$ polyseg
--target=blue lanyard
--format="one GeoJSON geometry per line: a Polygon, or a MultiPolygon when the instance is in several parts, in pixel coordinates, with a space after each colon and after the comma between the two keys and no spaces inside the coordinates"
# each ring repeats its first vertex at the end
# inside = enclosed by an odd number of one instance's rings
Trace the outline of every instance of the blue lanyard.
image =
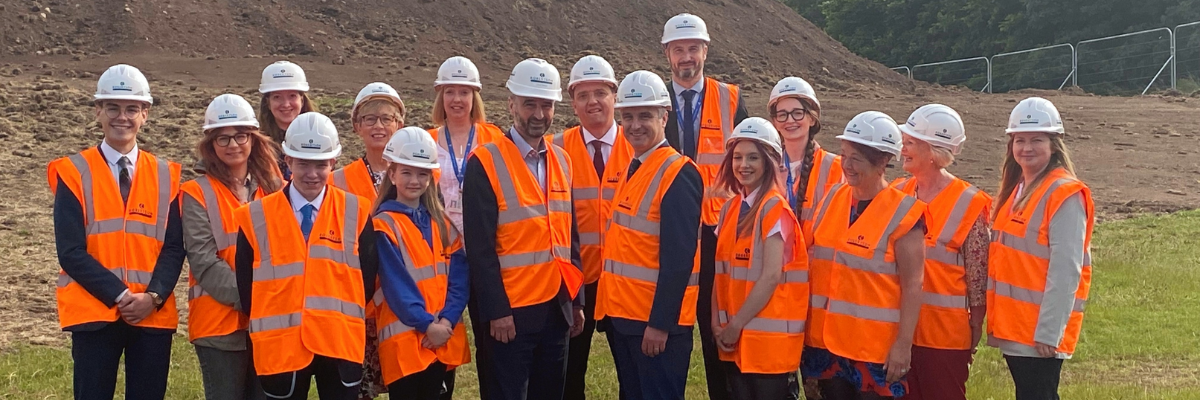
{"type": "Polygon", "coordinates": [[[791,166],[790,158],[786,150],[783,153],[783,163],[787,171],[786,188],[789,203],[790,203],[794,211],[798,212],[798,208],[802,205],[796,204],[797,199],[796,190],[794,186],[793,168],[791,166]]]}
{"type": "MultiPolygon", "coordinates": [[[[678,119],[693,129],[697,129],[696,126],[697,117],[700,112],[700,107],[702,106],[704,91],[697,91],[692,112],[691,119],[687,119],[685,115],[685,110],[681,109],[677,111],[678,119]]],[[[697,141],[698,139],[698,131],[697,133],[697,141]]],[[[690,88],[685,90],[691,90],[690,88]]],[[[682,135],[682,129],[680,131],[682,135]]]]}
{"type": "Polygon", "coordinates": [[[447,147],[450,157],[451,165],[460,187],[461,188],[465,179],[466,157],[472,146],[475,134],[475,126],[472,125],[464,151],[464,161],[461,168],[460,168],[456,154],[448,127],[443,127],[447,143],[447,147]]]}

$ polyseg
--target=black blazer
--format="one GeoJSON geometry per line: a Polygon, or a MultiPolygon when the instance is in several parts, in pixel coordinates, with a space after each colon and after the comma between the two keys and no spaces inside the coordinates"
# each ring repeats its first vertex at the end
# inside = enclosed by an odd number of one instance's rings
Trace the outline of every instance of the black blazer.
{"type": "MultiPolygon", "coordinates": [[[[683,150],[679,143],[680,135],[679,125],[677,117],[682,110],[681,106],[678,102],[673,83],[667,83],[667,88],[670,95],[672,110],[669,114],[668,120],[665,132],[667,140],[670,146],[683,153],[683,150]]],[[[735,126],[749,116],[743,100],[742,92],[739,91],[736,106],[734,121],[735,126]]],[[[703,106],[698,112],[697,117],[698,119],[703,117],[703,106]]],[[[695,154],[683,154],[691,158],[695,159],[695,154]]],[[[706,94],[708,87],[702,89],[701,95],[706,94]]]]}

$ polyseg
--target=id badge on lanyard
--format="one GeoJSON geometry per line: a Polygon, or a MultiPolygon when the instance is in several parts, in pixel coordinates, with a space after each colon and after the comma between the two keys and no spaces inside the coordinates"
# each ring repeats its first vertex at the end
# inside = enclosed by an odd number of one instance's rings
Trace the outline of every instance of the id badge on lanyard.
{"type": "Polygon", "coordinates": [[[466,161],[467,155],[472,147],[475,134],[475,126],[472,125],[463,153],[463,161],[461,166],[459,164],[448,127],[443,127],[447,143],[447,147],[453,171],[458,183],[458,187],[461,189],[464,182],[465,176],[466,161]]]}

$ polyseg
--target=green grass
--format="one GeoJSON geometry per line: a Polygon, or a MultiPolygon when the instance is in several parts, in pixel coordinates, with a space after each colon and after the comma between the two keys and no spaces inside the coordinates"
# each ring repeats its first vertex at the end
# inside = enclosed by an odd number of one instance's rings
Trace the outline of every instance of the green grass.
{"type": "MultiPolygon", "coordinates": [[[[1200,399],[1200,269],[1200,212],[1194,211],[1165,216],[1152,216],[1107,223],[1098,228],[1093,241],[1095,261],[1092,294],[1077,354],[1065,363],[1061,391],[1063,399],[1200,399]]],[[[69,350],[23,345],[0,353],[0,399],[62,399],[71,397],[71,363],[69,350]]],[[[992,348],[981,349],[968,384],[970,399],[1013,399],[1012,381],[1000,355],[992,348]]],[[[175,339],[168,399],[203,399],[195,352],[182,336],[175,339]]],[[[587,380],[589,399],[617,399],[618,385],[606,341],[599,334],[595,337],[587,380]]],[[[688,379],[687,399],[706,398],[700,349],[697,342],[688,379]]],[[[476,399],[475,366],[460,367],[456,399],[476,399]]]]}

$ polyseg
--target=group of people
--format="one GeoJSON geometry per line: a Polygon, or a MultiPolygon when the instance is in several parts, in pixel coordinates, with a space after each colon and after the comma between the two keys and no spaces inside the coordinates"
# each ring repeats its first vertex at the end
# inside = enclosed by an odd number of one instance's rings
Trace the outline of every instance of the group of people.
{"type": "Polygon", "coordinates": [[[1010,367],[1018,399],[1056,399],[1060,366],[1075,350],[1090,283],[1090,238],[1095,216],[1089,190],[1074,174],[1058,109],[1044,98],[1027,98],[1012,110],[999,192],[993,197],[947,171],[967,139],[961,116],[945,104],[924,105],[900,125],[883,112],[865,111],[844,124],[837,155],[818,145],[822,107],[812,86],[799,77],[783,78],[770,93],[766,118],[749,117],[739,88],[704,75],[710,35],[701,18],[683,13],[667,21],[661,43],[672,70],[670,84],[651,71],[634,71],[619,81],[610,63],[598,56],[584,56],[570,70],[566,96],[580,124],[561,133],[551,132],[557,103],[564,101],[559,69],[539,58],[520,61],[507,79],[509,130],[486,121],[479,70],[467,57],[451,57],[437,70],[432,130],[406,126],[407,107],[395,89],[379,81],[362,88],[350,111],[354,131],[366,146],[364,156],[338,169],[342,139],[331,119],[317,112],[304,70],[289,61],[271,64],[262,73],[258,111],[243,97],[227,93],[212,100],[205,113],[196,180],[180,183],[181,166],[138,149],[137,136],[153,105],[148,80],[133,66],[116,65],[100,76],[94,101],[103,142],[48,165],[60,273],[56,284],[61,328],[72,333],[75,399],[112,399],[120,358],[125,357],[126,399],[164,399],[178,309],[172,293],[186,257],[188,264],[188,334],[198,356],[207,399],[306,399],[314,377],[320,398],[354,400],[387,392],[392,399],[440,399],[452,395],[456,369],[474,361],[482,400],[583,399],[593,333],[606,333],[623,399],[683,399],[697,324],[710,399],[882,399],[964,399],[970,363],[987,321],[988,343],[1001,349],[1010,367]],[[885,172],[898,159],[911,176],[888,183],[885,172]],[[467,311],[474,340],[468,343],[463,313],[467,311]]]}

